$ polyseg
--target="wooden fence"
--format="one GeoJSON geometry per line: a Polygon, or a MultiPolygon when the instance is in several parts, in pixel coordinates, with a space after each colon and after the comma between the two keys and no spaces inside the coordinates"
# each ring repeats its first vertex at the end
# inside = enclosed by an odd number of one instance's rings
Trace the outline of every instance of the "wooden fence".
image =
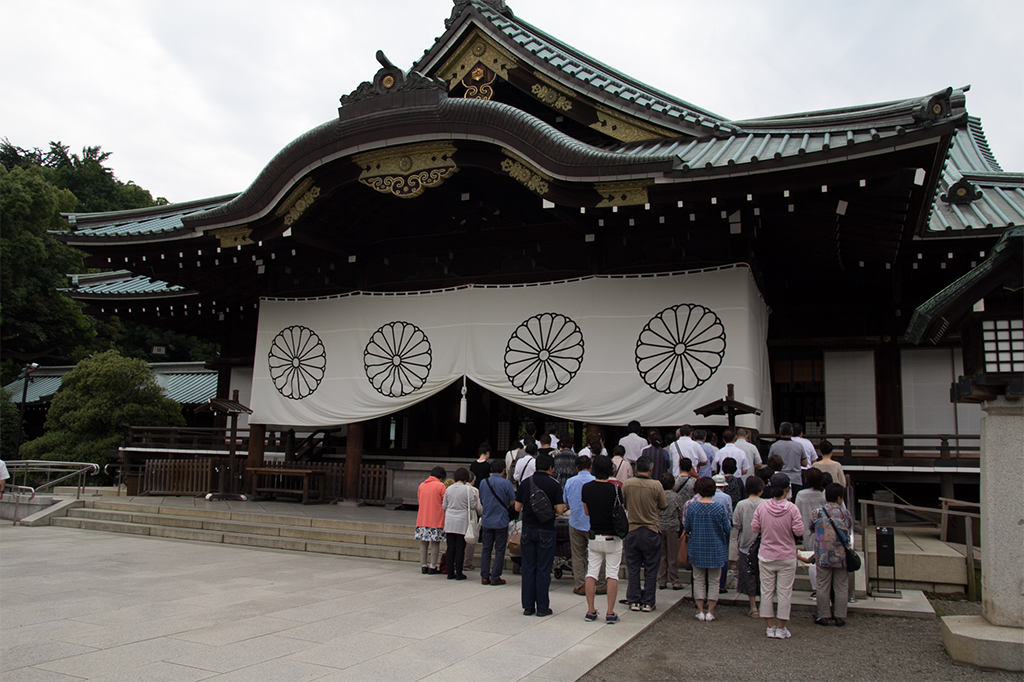
{"type": "MultiPolygon", "coordinates": [[[[214,466],[222,468],[226,465],[226,458],[217,458],[217,462],[209,458],[190,459],[165,459],[145,460],[142,493],[153,495],[204,495],[215,490],[218,481],[214,466]]],[[[266,462],[261,466],[268,468],[315,470],[326,471],[324,498],[330,500],[344,498],[344,462],[266,462]]],[[[363,501],[383,503],[386,494],[388,473],[384,464],[362,464],[358,497],[363,501]]],[[[244,469],[244,459],[236,463],[244,469]]],[[[286,479],[282,479],[281,485],[285,485],[286,479]]],[[[297,494],[301,494],[301,489],[297,489],[297,494]]]]}
{"type": "Polygon", "coordinates": [[[153,495],[204,495],[211,491],[214,484],[213,470],[214,466],[213,460],[208,458],[201,459],[153,460],[146,460],[144,471],[143,491],[153,495]]]}

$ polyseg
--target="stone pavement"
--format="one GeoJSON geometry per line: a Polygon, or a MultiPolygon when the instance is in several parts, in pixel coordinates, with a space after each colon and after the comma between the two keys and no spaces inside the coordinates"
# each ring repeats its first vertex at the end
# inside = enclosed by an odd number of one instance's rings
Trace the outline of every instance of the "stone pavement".
{"type": "MultiPolygon", "coordinates": [[[[519,577],[507,574],[507,586],[495,587],[422,575],[417,564],[242,547],[49,527],[0,526],[0,677],[5,681],[190,681],[388,680],[526,680],[575,681],[665,613],[686,592],[658,591],[659,610],[649,615],[618,609],[623,621],[615,625],[585,622],[585,600],[571,593],[572,580],[553,581],[551,618],[523,617],[520,605],[519,577]]],[[[353,513],[338,507],[336,514],[353,513]]]]}

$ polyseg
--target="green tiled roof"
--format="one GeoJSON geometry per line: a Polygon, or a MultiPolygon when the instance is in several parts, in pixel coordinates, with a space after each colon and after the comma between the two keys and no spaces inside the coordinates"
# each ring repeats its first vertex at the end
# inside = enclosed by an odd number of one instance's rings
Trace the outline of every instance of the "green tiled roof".
{"type": "Polygon", "coordinates": [[[959,129],[953,139],[937,189],[927,224],[928,233],[934,236],[953,232],[975,230],[1003,230],[1009,227],[1024,225],[1024,173],[1004,173],[990,150],[979,118],[969,117],[967,129],[959,129]],[[964,203],[952,203],[946,200],[959,189],[966,190],[974,199],[964,203]]]}
{"type": "Polygon", "coordinates": [[[142,275],[135,275],[126,269],[112,272],[77,275],[70,275],[72,287],[60,289],[72,298],[83,300],[90,299],[135,297],[140,298],[153,298],[183,295],[189,293],[184,287],[171,284],[142,275]]]}
{"type": "MultiPolygon", "coordinates": [[[[156,373],[158,381],[164,389],[166,396],[184,405],[195,405],[203,403],[216,396],[218,376],[217,372],[206,368],[203,362],[187,363],[176,363],[150,363],[150,367],[156,373]]],[[[63,366],[41,367],[34,371],[28,384],[26,405],[39,404],[49,401],[60,387],[63,375],[75,368],[72,364],[63,366]]],[[[12,393],[12,402],[20,405],[23,391],[23,380],[19,379],[3,387],[12,393]]]]}
{"type": "Polygon", "coordinates": [[[122,240],[133,237],[150,237],[172,234],[184,228],[183,220],[185,216],[196,215],[225,204],[237,195],[231,194],[206,199],[135,210],[82,214],[72,213],[64,214],[71,229],[70,234],[62,232],[55,233],[63,237],[66,242],[74,244],[86,244],[90,242],[109,240],[122,240]]]}
{"type": "Polygon", "coordinates": [[[905,335],[911,343],[920,344],[926,340],[937,343],[950,327],[958,323],[961,317],[970,310],[975,302],[1003,283],[1006,270],[1011,269],[1014,274],[1019,274],[1024,246],[1024,227],[1019,226],[1006,230],[999,241],[984,261],[919,306],[913,313],[905,335]]]}

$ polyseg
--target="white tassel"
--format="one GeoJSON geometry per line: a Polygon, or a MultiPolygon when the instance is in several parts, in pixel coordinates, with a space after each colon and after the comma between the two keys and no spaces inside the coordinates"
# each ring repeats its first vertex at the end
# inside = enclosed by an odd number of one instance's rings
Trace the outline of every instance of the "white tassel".
{"type": "Polygon", "coordinates": [[[467,420],[468,404],[466,396],[467,394],[466,379],[464,375],[463,386],[461,390],[462,397],[460,403],[460,413],[459,420],[461,424],[466,424],[467,420]]]}

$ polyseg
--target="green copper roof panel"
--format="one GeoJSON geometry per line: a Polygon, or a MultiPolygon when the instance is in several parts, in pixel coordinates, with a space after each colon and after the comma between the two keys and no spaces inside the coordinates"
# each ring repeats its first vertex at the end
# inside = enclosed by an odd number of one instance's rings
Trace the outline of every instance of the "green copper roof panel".
{"type": "Polygon", "coordinates": [[[104,296],[121,297],[127,295],[160,294],[184,292],[185,288],[178,285],[173,285],[141,275],[134,275],[127,271],[118,271],[114,273],[104,273],[94,280],[90,280],[88,275],[72,276],[74,284],[71,288],[61,289],[69,294],[83,296],[104,296]]]}

